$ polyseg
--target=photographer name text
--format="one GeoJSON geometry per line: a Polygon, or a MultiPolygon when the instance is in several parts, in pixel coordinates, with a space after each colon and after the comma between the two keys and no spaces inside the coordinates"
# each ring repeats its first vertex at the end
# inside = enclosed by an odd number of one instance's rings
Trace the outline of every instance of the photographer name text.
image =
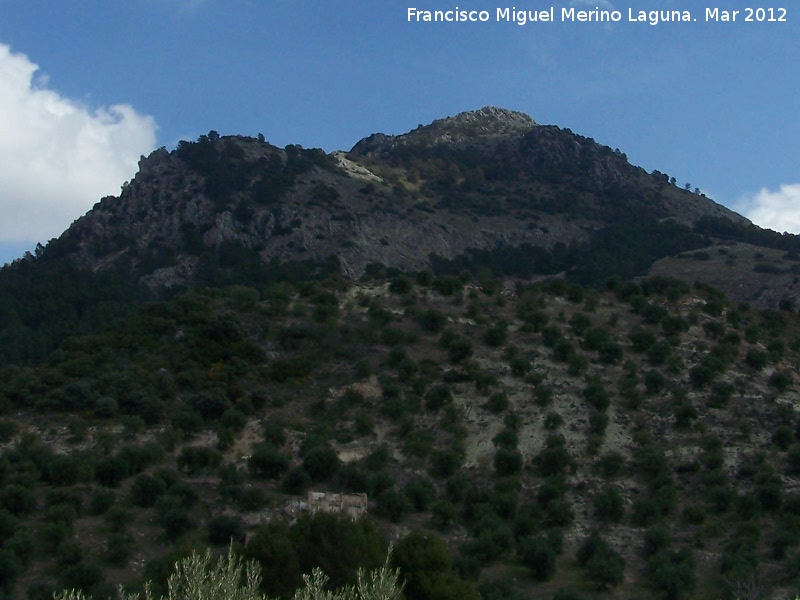
{"type": "Polygon", "coordinates": [[[476,10],[464,9],[457,7],[447,10],[430,10],[411,7],[407,8],[407,21],[418,23],[484,23],[488,22],[511,23],[523,26],[528,24],[561,22],[572,23],[619,23],[624,22],[646,24],[653,26],[665,23],[711,22],[716,23],[788,23],[788,9],[781,7],[748,7],[737,10],[722,9],[717,7],[706,7],[699,10],[645,10],[630,8],[626,11],[595,9],[583,10],[572,7],[551,7],[534,10],[525,10],[514,7],[501,7],[491,10],[476,10]]]}

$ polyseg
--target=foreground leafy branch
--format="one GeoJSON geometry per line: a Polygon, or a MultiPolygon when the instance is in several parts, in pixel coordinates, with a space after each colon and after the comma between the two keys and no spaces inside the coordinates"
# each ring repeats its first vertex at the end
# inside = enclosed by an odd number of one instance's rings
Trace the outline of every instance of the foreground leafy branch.
{"type": "MultiPolygon", "coordinates": [[[[157,600],[272,600],[259,592],[261,578],[259,565],[254,561],[245,563],[230,548],[227,556],[222,556],[215,562],[209,549],[204,555],[195,553],[175,564],[175,572],[168,579],[168,594],[157,600]]],[[[310,575],[303,575],[304,587],[296,590],[293,600],[400,600],[402,587],[398,582],[399,570],[389,568],[389,556],[382,567],[367,573],[362,569],[358,570],[357,584],[334,591],[325,590],[328,577],[316,567],[310,575]]],[[[54,595],[54,600],[92,600],[81,591],[72,589],[63,591],[54,595]]],[[[120,600],[154,600],[150,587],[146,584],[143,597],[136,593],[128,593],[120,588],[120,600]]]]}

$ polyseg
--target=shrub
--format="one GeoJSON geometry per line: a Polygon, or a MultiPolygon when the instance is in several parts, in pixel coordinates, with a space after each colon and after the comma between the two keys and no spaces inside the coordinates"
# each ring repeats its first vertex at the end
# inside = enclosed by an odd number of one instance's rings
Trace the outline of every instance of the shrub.
{"type": "Polygon", "coordinates": [[[96,463],[94,471],[94,480],[107,487],[115,487],[130,474],[130,466],[126,459],[119,456],[113,456],[102,459],[96,463]]]}
{"type": "Polygon", "coordinates": [[[486,345],[492,347],[500,347],[507,341],[507,325],[504,323],[500,323],[488,329],[487,329],[484,335],[483,340],[486,345]]]}
{"type": "Polygon", "coordinates": [[[594,511],[594,515],[599,521],[614,523],[619,523],[624,516],[624,500],[616,488],[611,487],[607,487],[596,495],[593,502],[594,511]]]}
{"type": "MultiPolygon", "coordinates": [[[[227,555],[214,560],[209,550],[203,555],[195,553],[175,564],[174,571],[168,582],[168,594],[160,600],[268,600],[259,590],[261,582],[261,570],[254,561],[244,564],[231,548],[227,555]]],[[[389,568],[387,559],[386,563],[367,574],[362,570],[358,571],[357,584],[353,587],[330,592],[328,588],[328,579],[320,569],[314,569],[311,574],[303,577],[303,586],[293,597],[298,600],[400,600],[402,587],[398,582],[399,571],[389,568]]],[[[71,589],[54,594],[54,600],[89,600],[82,591],[71,589]]],[[[97,578],[72,576],[61,580],[79,587],[86,587],[97,582],[97,578]]],[[[155,600],[148,585],[143,596],[137,593],[122,593],[122,600],[155,600]]]]}
{"type": "Polygon", "coordinates": [[[583,395],[588,404],[599,411],[605,411],[608,407],[610,403],[610,399],[603,383],[599,378],[591,378],[583,391],[583,395]]]}
{"type": "Polygon", "coordinates": [[[678,600],[694,590],[696,584],[695,565],[693,555],[688,548],[684,547],[677,551],[663,550],[651,556],[646,562],[646,573],[654,588],[663,593],[668,600],[678,600]]]}
{"type": "Polygon", "coordinates": [[[436,476],[440,478],[446,478],[455,474],[461,466],[463,455],[453,448],[438,451],[431,456],[431,472],[436,476]]]}
{"type": "Polygon", "coordinates": [[[106,543],[106,550],[103,558],[111,565],[115,567],[124,567],[127,563],[133,551],[133,538],[128,532],[111,532],[108,536],[106,543]]]}
{"type": "Polygon", "coordinates": [[[327,444],[315,447],[308,451],[303,460],[303,467],[314,482],[326,481],[336,474],[341,466],[341,462],[337,453],[331,446],[327,444]]]}
{"type": "Polygon", "coordinates": [[[471,342],[466,338],[461,336],[457,336],[449,343],[448,350],[448,357],[451,363],[458,364],[463,363],[471,357],[473,353],[473,348],[471,342]]]}
{"type": "Polygon", "coordinates": [[[545,417],[543,423],[546,430],[552,431],[556,429],[562,425],[564,421],[560,414],[553,412],[549,412],[545,417]]]}
{"type": "Polygon", "coordinates": [[[9,484],[4,486],[0,492],[0,507],[6,510],[16,516],[27,515],[35,511],[37,504],[35,495],[31,489],[17,484],[9,484]]]}
{"type": "Polygon", "coordinates": [[[438,385],[429,389],[425,396],[425,406],[427,410],[434,411],[438,411],[444,406],[452,401],[452,393],[448,385],[438,385]]]}
{"type": "Polygon", "coordinates": [[[507,395],[503,392],[497,392],[491,395],[487,403],[487,407],[491,412],[496,414],[501,412],[507,409],[509,405],[509,401],[507,395]]]}
{"type": "Polygon", "coordinates": [[[759,371],[766,367],[768,358],[767,353],[756,349],[749,349],[746,355],[745,361],[748,366],[759,371]]]}
{"type": "Polygon", "coordinates": [[[430,309],[422,312],[416,317],[424,331],[433,334],[439,333],[444,327],[447,321],[446,316],[437,310],[430,309]]]}
{"type": "Polygon", "coordinates": [[[556,570],[556,553],[548,539],[543,536],[529,536],[522,539],[518,544],[517,551],[522,561],[529,569],[533,578],[539,581],[546,581],[552,578],[556,570]]]}
{"type": "Polygon", "coordinates": [[[642,557],[646,559],[670,548],[671,544],[671,539],[669,531],[664,525],[657,525],[647,529],[644,536],[644,543],[642,551],[642,557]]]}
{"type": "Polygon", "coordinates": [[[241,518],[234,516],[222,515],[218,515],[209,519],[208,526],[208,538],[210,543],[216,546],[227,545],[233,542],[240,543],[244,541],[244,535],[245,531],[244,524],[241,518]]]}
{"type": "Polygon", "coordinates": [[[645,388],[648,394],[658,394],[666,388],[667,381],[661,372],[656,370],[650,369],[645,375],[645,388]]]}
{"type": "Polygon", "coordinates": [[[598,532],[593,531],[579,548],[576,554],[576,560],[583,569],[588,580],[592,582],[599,591],[605,590],[610,586],[619,585],[624,579],[624,572],[625,564],[624,560],[602,537],[598,532]]]}
{"type": "Polygon", "coordinates": [[[552,435],[548,437],[546,446],[536,458],[535,463],[541,476],[546,477],[563,474],[575,464],[569,454],[561,437],[552,435]]]}
{"type": "Polygon", "coordinates": [[[695,407],[690,404],[681,404],[674,408],[675,421],[676,427],[683,428],[688,427],[692,421],[698,419],[698,412],[695,407]]]}
{"type": "Polygon", "coordinates": [[[602,456],[595,464],[596,471],[604,478],[609,479],[620,475],[625,467],[626,462],[624,457],[619,452],[611,451],[602,456]]]}
{"type": "Polygon", "coordinates": [[[522,457],[519,451],[512,449],[498,448],[494,457],[494,466],[496,474],[500,476],[508,476],[513,475],[521,471],[522,467],[522,457]]]}
{"type": "Polygon", "coordinates": [[[270,479],[276,479],[289,469],[289,459],[271,445],[267,443],[261,443],[254,447],[248,461],[248,466],[251,472],[255,476],[270,479]]]}
{"type": "Polygon", "coordinates": [[[769,385],[780,392],[784,392],[790,388],[793,381],[793,378],[790,372],[786,370],[780,370],[782,371],[777,371],[769,378],[769,385]]]}
{"type": "Polygon", "coordinates": [[[712,387],[707,404],[711,408],[724,408],[732,395],[734,391],[734,387],[731,383],[725,382],[715,382],[712,387]]]}
{"type": "Polygon", "coordinates": [[[481,598],[471,585],[458,578],[451,570],[452,562],[451,555],[444,541],[438,536],[430,532],[415,531],[400,540],[392,557],[392,563],[399,568],[401,577],[407,582],[403,593],[408,600],[422,600],[432,598],[444,600],[477,600],[481,598]]]}
{"type": "Polygon", "coordinates": [[[148,475],[139,475],[134,480],[130,489],[130,498],[133,505],[141,507],[152,507],[158,499],[166,490],[166,484],[162,479],[148,475]]]}

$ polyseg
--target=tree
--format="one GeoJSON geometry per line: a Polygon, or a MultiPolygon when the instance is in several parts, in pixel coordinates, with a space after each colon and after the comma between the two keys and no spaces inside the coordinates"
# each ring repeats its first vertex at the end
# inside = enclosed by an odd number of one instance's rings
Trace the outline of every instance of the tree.
{"type": "Polygon", "coordinates": [[[611,586],[619,585],[624,579],[625,560],[602,538],[598,531],[593,531],[576,552],[576,559],[578,563],[584,570],[587,579],[593,583],[600,592],[611,586]]]}
{"type": "Polygon", "coordinates": [[[399,542],[392,561],[399,569],[406,582],[405,597],[409,600],[479,600],[480,596],[470,584],[458,578],[451,570],[451,555],[443,539],[434,533],[416,530],[412,532],[399,542]]]}
{"type": "Polygon", "coordinates": [[[593,504],[594,506],[594,514],[597,519],[604,522],[617,523],[621,521],[624,515],[624,500],[616,488],[608,487],[602,490],[595,496],[593,504]]]}
{"type": "MultiPolygon", "coordinates": [[[[168,593],[159,600],[271,600],[258,591],[261,580],[260,569],[254,560],[243,565],[241,558],[235,555],[232,546],[227,555],[215,562],[210,551],[203,555],[196,553],[176,563],[175,570],[168,580],[168,593]]],[[[304,586],[295,592],[293,600],[400,600],[402,590],[398,580],[399,571],[388,567],[388,556],[384,565],[368,573],[359,570],[356,584],[331,592],[326,589],[327,578],[320,569],[314,569],[311,574],[303,576],[304,586]]],[[[92,600],[81,591],[73,589],[54,594],[54,600],[92,600]]],[[[122,600],[154,600],[150,585],[146,584],[144,594],[121,592],[122,600]]]]}
{"type": "Polygon", "coordinates": [[[646,572],[654,587],[662,592],[668,600],[677,600],[694,589],[696,582],[694,559],[690,550],[682,547],[679,551],[663,550],[649,557],[646,564],[646,572]]]}
{"type": "Polygon", "coordinates": [[[533,576],[537,581],[545,581],[551,578],[555,574],[556,568],[556,553],[548,539],[543,536],[528,536],[519,541],[518,551],[524,564],[530,569],[533,576]]]}
{"type": "Polygon", "coordinates": [[[380,563],[380,557],[386,553],[387,545],[384,535],[373,520],[364,518],[353,521],[345,516],[321,513],[312,516],[305,513],[291,529],[292,539],[302,571],[309,572],[319,566],[329,578],[333,587],[341,587],[351,583],[355,580],[358,568],[377,568],[380,563]]]}
{"type": "Polygon", "coordinates": [[[258,561],[264,577],[261,583],[261,590],[270,595],[274,594],[282,598],[289,598],[302,583],[302,572],[293,543],[289,526],[280,521],[276,521],[259,527],[247,543],[244,553],[246,558],[258,561]]]}

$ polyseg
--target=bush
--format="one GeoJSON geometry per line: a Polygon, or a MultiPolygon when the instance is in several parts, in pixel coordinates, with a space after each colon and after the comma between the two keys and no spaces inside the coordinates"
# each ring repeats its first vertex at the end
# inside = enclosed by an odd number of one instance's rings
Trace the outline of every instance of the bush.
{"type": "Polygon", "coordinates": [[[498,448],[494,457],[494,466],[496,474],[500,476],[508,476],[513,475],[521,471],[522,467],[522,457],[519,451],[515,449],[498,448]]]}
{"type": "Polygon", "coordinates": [[[433,598],[440,600],[480,600],[480,596],[471,585],[458,578],[452,571],[452,561],[450,553],[444,541],[433,532],[415,531],[399,541],[392,557],[392,563],[399,568],[401,577],[406,581],[404,596],[409,600],[427,600],[433,598]]]}
{"type": "Polygon", "coordinates": [[[218,467],[222,460],[222,456],[219,451],[212,448],[202,447],[183,447],[177,459],[177,464],[180,470],[190,474],[209,473],[218,467]]]}
{"type": "Polygon", "coordinates": [[[219,515],[210,519],[208,523],[208,538],[210,543],[216,546],[227,545],[234,542],[239,543],[243,542],[245,532],[244,523],[241,518],[235,516],[219,515]]]}
{"type": "Polygon", "coordinates": [[[546,581],[552,578],[556,570],[556,553],[547,537],[542,536],[530,537],[522,538],[518,544],[517,551],[522,561],[530,570],[532,577],[538,581],[546,581]]]}
{"type": "Polygon", "coordinates": [[[303,462],[303,467],[310,477],[313,482],[317,482],[326,481],[333,477],[341,467],[341,462],[337,453],[331,446],[325,444],[313,448],[306,453],[303,462]]]}
{"type": "Polygon", "coordinates": [[[106,550],[103,558],[111,565],[115,567],[124,567],[127,563],[133,551],[133,538],[128,532],[111,532],[108,536],[106,544],[106,550]]]}
{"type": "Polygon", "coordinates": [[[624,500],[616,488],[609,487],[604,489],[595,496],[593,504],[594,508],[594,517],[603,522],[619,523],[624,516],[624,500]]]}
{"type": "Polygon", "coordinates": [[[690,550],[684,547],[677,551],[663,550],[651,556],[646,562],[646,573],[654,588],[663,593],[668,600],[678,600],[693,590],[696,584],[695,566],[694,559],[690,550]]]}
{"type": "Polygon", "coordinates": [[[253,448],[251,455],[248,459],[248,468],[254,476],[270,479],[276,479],[282,476],[289,468],[289,459],[270,444],[266,443],[261,443],[253,448]]]}
{"type": "Polygon", "coordinates": [[[603,383],[599,378],[592,378],[584,389],[583,391],[583,395],[588,404],[597,410],[602,412],[606,410],[610,403],[610,399],[603,383]]]}
{"type": "MultiPolygon", "coordinates": [[[[160,600],[267,600],[258,589],[261,583],[260,567],[254,562],[243,564],[242,559],[235,555],[231,547],[227,555],[215,562],[209,550],[203,555],[195,553],[177,563],[168,583],[168,594],[160,600]]],[[[295,595],[296,600],[400,600],[402,587],[398,582],[398,571],[389,568],[388,562],[367,574],[359,570],[357,587],[330,592],[327,585],[329,580],[320,569],[314,569],[310,575],[303,578],[304,585],[295,595]]],[[[99,581],[95,578],[73,576],[62,577],[62,581],[77,587],[89,587],[99,581]]],[[[82,591],[72,589],[56,593],[53,600],[89,600],[82,591]]],[[[123,600],[153,600],[151,589],[147,586],[143,596],[137,593],[122,593],[123,600]]]]}
{"type": "Polygon", "coordinates": [[[8,484],[0,490],[0,507],[6,510],[10,513],[16,516],[28,515],[35,511],[37,504],[35,495],[31,489],[17,484],[8,484]]]}
{"type": "Polygon", "coordinates": [[[599,591],[605,590],[609,587],[619,585],[624,579],[625,561],[596,531],[591,533],[578,550],[576,554],[576,560],[583,569],[588,580],[592,582],[599,591]]]}
{"type": "Polygon", "coordinates": [[[646,559],[670,548],[671,544],[671,539],[669,531],[664,525],[657,525],[647,529],[644,536],[644,543],[642,551],[642,557],[646,559]]]}
{"type": "Polygon", "coordinates": [[[487,407],[490,412],[497,414],[502,412],[508,408],[509,402],[507,395],[503,392],[497,392],[491,395],[487,403],[487,407]]]}
{"type": "Polygon", "coordinates": [[[770,376],[769,381],[769,385],[780,392],[785,392],[792,386],[793,378],[790,372],[786,370],[777,371],[770,376]]]}
{"type": "Polygon", "coordinates": [[[613,478],[621,474],[625,467],[626,462],[624,456],[619,453],[620,452],[613,451],[605,454],[595,463],[595,470],[603,477],[607,479],[613,478]]]}
{"type": "Polygon", "coordinates": [[[461,336],[457,336],[449,343],[448,350],[448,357],[450,362],[456,364],[461,364],[470,358],[473,353],[473,348],[471,343],[468,339],[461,336]]]}
{"type": "Polygon", "coordinates": [[[148,475],[139,475],[134,480],[130,489],[130,495],[131,503],[139,507],[150,507],[154,506],[159,497],[166,491],[166,484],[162,479],[148,475]]]}

